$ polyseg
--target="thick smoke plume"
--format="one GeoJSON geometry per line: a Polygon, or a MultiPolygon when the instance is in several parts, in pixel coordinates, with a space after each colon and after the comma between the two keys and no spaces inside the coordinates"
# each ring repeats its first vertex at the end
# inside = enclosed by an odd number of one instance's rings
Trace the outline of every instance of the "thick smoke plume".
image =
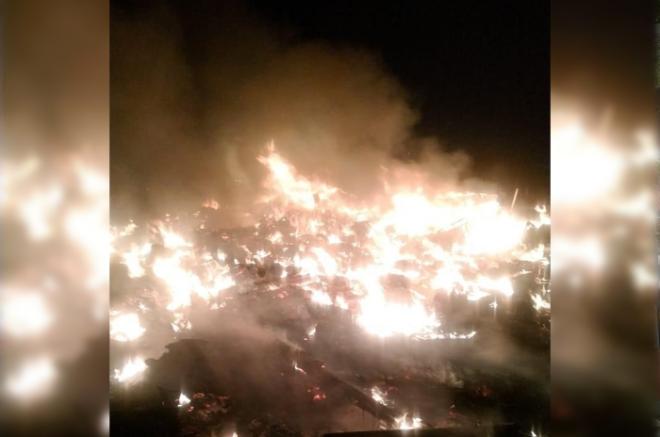
{"type": "Polygon", "coordinates": [[[114,7],[112,35],[112,187],[113,215],[117,220],[140,213],[149,215],[196,207],[208,196],[237,211],[249,211],[263,182],[263,167],[255,160],[269,141],[306,176],[317,177],[360,197],[374,194],[385,172],[398,173],[403,162],[424,163],[406,167],[406,172],[424,170],[448,186],[463,177],[469,161],[464,154],[443,152],[436,139],[416,137],[413,130],[418,117],[404,91],[375,55],[358,49],[331,46],[320,42],[302,42],[263,23],[244,7],[231,3],[215,8],[207,29],[191,28],[185,17],[199,12],[194,6],[179,10],[163,6],[142,11],[114,7]]]}

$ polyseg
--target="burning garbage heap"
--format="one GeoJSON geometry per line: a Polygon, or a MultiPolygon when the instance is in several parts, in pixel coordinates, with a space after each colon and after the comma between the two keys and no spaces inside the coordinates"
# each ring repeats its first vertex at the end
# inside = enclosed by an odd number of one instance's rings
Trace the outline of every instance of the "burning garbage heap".
{"type": "Polygon", "coordinates": [[[371,205],[360,204],[335,187],[303,176],[272,147],[257,159],[268,169],[260,218],[254,225],[229,230],[217,225],[223,207],[211,199],[192,215],[168,216],[151,224],[131,224],[113,229],[111,337],[111,432],[177,435],[318,435],[337,432],[420,429],[451,430],[470,435],[496,435],[501,428],[508,435],[529,435],[547,429],[549,364],[549,216],[542,205],[529,214],[501,205],[495,196],[469,192],[432,193],[425,189],[388,189],[386,199],[371,205]]]}

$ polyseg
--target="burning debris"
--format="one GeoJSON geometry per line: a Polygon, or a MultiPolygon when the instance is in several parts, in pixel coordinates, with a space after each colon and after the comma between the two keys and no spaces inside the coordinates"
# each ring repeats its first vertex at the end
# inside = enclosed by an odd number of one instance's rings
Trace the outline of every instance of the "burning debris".
{"type": "Polygon", "coordinates": [[[114,370],[114,374],[115,380],[121,383],[134,382],[141,373],[145,371],[147,367],[143,359],[139,358],[130,358],[124,365],[121,370],[117,369],[114,370]]]}
{"type": "Polygon", "coordinates": [[[117,363],[114,392],[149,369],[142,387],[115,394],[115,409],[125,408],[118,417],[128,421],[132,410],[121,399],[150,386],[176,393],[171,404],[187,417],[179,422],[205,433],[233,428],[240,435],[272,435],[274,427],[289,430],[284,434],[305,435],[341,431],[461,427],[489,429],[511,420],[531,426],[546,421],[545,414],[550,301],[547,229],[550,220],[544,207],[537,207],[537,217],[524,218],[501,206],[495,196],[478,193],[437,193],[424,188],[388,187],[386,197],[373,204],[363,205],[333,186],[304,177],[271,147],[259,160],[268,171],[260,218],[253,226],[229,230],[207,226],[207,220],[223,208],[211,199],[193,216],[168,217],[149,226],[132,224],[115,232],[113,252],[125,271],[112,279],[126,291],[115,300],[111,331],[113,358],[117,363]],[[124,360],[156,338],[165,338],[164,343],[179,340],[158,361],[124,360]],[[537,407],[519,407],[520,397],[534,397],[537,407]],[[184,338],[203,338],[207,343],[182,343],[184,338]],[[181,384],[194,390],[191,399],[180,390],[181,384]]]}
{"type": "Polygon", "coordinates": [[[422,419],[418,417],[410,417],[409,419],[409,415],[410,414],[406,413],[400,417],[395,419],[397,425],[399,429],[404,430],[417,429],[422,427],[422,419]]]}

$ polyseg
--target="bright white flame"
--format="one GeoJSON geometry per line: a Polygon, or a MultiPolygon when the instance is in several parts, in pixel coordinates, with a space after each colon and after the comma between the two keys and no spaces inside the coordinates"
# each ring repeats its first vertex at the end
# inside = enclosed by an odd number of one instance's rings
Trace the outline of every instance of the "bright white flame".
{"type": "Polygon", "coordinates": [[[388,405],[388,401],[386,397],[386,395],[378,386],[374,386],[371,390],[371,396],[374,401],[382,405],[388,405]]]}
{"type": "Polygon", "coordinates": [[[396,334],[407,335],[419,334],[432,331],[440,325],[433,314],[429,314],[421,304],[416,304],[408,305],[388,302],[375,296],[368,297],[361,302],[361,312],[358,318],[358,323],[362,325],[367,332],[383,337],[391,336],[396,334]]]}
{"type": "Polygon", "coordinates": [[[516,247],[522,239],[525,231],[525,221],[505,213],[501,208],[497,202],[493,201],[485,204],[474,211],[475,215],[468,220],[468,228],[466,238],[466,252],[474,254],[496,254],[508,251],[516,247]]]}
{"type": "Polygon", "coordinates": [[[316,289],[312,289],[310,299],[314,302],[320,305],[327,306],[331,306],[333,303],[332,299],[329,294],[321,290],[316,289]]]}
{"type": "Polygon", "coordinates": [[[128,342],[136,340],[144,334],[145,330],[141,325],[138,315],[134,313],[116,315],[110,322],[110,337],[114,340],[121,342],[128,342]]]}
{"type": "Polygon", "coordinates": [[[152,243],[146,243],[141,245],[134,245],[127,251],[122,254],[122,262],[127,268],[129,277],[134,278],[145,276],[145,269],[143,265],[146,257],[151,253],[152,247],[152,243]]]}
{"type": "Polygon", "coordinates": [[[297,174],[296,169],[274,151],[274,147],[271,143],[268,156],[258,156],[258,161],[268,167],[270,173],[267,184],[275,193],[277,197],[299,207],[310,210],[316,206],[316,199],[323,200],[330,198],[337,190],[333,187],[319,183],[315,183],[297,174]]]}
{"type": "Polygon", "coordinates": [[[158,228],[161,237],[162,237],[164,246],[169,249],[176,249],[190,247],[192,246],[192,243],[188,242],[184,237],[162,223],[158,228]]]}
{"type": "Polygon", "coordinates": [[[121,383],[128,382],[134,382],[147,368],[146,364],[142,358],[137,357],[135,358],[130,358],[124,365],[121,370],[117,369],[114,369],[114,379],[121,383]]]}
{"type": "MultiPolygon", "coordinates": [[[[528,228],[549,225],[549,217],[544,206],[537,206],[538,220],[532,222],[512,213],[511,208],[502,207],[495,196],[482,193],[447,192],[439,194],[421,185],[414,189],[386,184],[384,197],[369,205],[359,205],[335,187],[304,177],[271,146],[266,154],[257,158],[268,170],[264,200],[269,202],[265,218],[276,222],[285,217],[292,228],[288,231],[261,221],[255,225],[249,238],[262,238],[261,245],[239,239],[235,242],[242,255],[233,253],[231,259],[221,250],[214,257],[207,247],[201,250],[182,235],[190,235],[167,216],[164,222],[159,222],[152,243],[157,245],[161,240],[168,250],[155,257],[149,257],[150,247],[136,242],[120,255],[131,276],[138,277],[149,271],[160,280],[161,289],[166,292],[166,309],[174,314],[172,328],[176,333],[191,327],[186,310],[197,296],[213,310],[224,307],[219,292],[234,286],[244,275],[243,265],[269,268],[271,261],[284,268],[275,283],[268,277],[257,281],[282,299],[288,294],[282,287],[291,281],[305,291],[306,298],[318,306],[339,308],[349,313],[366,332],[382,337],[401,335],[417,339],[470,339],[474,333],[441,332],[434,298],[438,292],[463,294],[471,302],[498,295],[509,297],[515,293],[511,279],[517,274],[504,274],[503,263],[520,259],[535,263],[549,264],[543,245],[531,250],[523,243],[528,228]],[[346,289],[331,290],[335,284],[346,289]]],[[[235,238],[223,234],[222,239],[227,240],[235,238]]]]}
{"type": "Polygon", "coordinates": [[[190,398],[188,398],[182,391],[178,399],[178,407],[181,407],[187,405],[191,402],[190,398]]]}
{"type": "Polygon", "coordinates": [[[543,244],[539,244],[536,248],[530,250],[524,253],[518,258],[522,261],[533,262],[546,262],[545,253],[545,247],[543,244]]]}
{"type": "Polygon", "coordinates": [[[408,412],[397,418],[395,418],[395,422],[399,430],[404,430],[417,429],[422,428],[422,419],[414,416],[409,418],[408,412]]]}
{"type": "Polygon", "coordinates": [[[532,294],[531,298],[535,309],[537,311],[545,310],[549,310],[551,307],[550,303],[541,296],[538,294],[532,294]]]}

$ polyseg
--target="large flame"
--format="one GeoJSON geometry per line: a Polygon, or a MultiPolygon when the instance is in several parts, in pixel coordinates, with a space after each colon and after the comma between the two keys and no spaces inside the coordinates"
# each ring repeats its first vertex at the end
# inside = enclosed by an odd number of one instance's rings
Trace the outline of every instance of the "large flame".
{"type": "MultiPolygon", "coordinates": [[[[379,337],[404,336],[420,340],[470,340],[478,333],[474,330],[444,330],[437,297],[462,294],[469,303],[489,298],[493,308],[514,294],[513,276],[538,273],[528,269],[512,274],[508,266],[514,261],[524,262],[542,269],[548,264],[546,248],[542,245],[531,247],[524,242],[527,229],[550,225],[545,207],[537,207],[538,216],[526,218],[501,205],[494,195],[470,192],[434,192],[426,187],[398,189],[388,183],[385,197],[371,203],[358,203],[335,187],[303,176],[272,147],[258,159],[268,171],[262,198],[263,218],[248,232],[222,234],[237,249],[230,254],[195,242],[195,232],[205,228],[205,224],[187,227],[170,216],[152,226],[141,227],[133,223],[115,231],[113,252],[126,267],[130,278],[150,277],[165,311],[169,311],[173,335],[192,328],[187,309],[198,301],[214,310],[222,307],[234,288],[246,284],[245,269],[251,266],[267,270],[267,266],[280,265],[276,277],[266,277],[261,281],[269,281],[268,289],[285,297],[287,288],[301,289],[312,304],[344,311],[366,332],[379,337]]],[[[132,341],[144,332],[132,307],[115,313],[113,340],[132,341]]],[[[547,282],[529,296],[538,312],[550,309],[547,282]]],[[[124,370],[116,373],[116,380],[129,380],[144,369],[140,362],[130,361],[124,370]]],[[[404,418],[401,427],[417,427],[420,421],[404,418]]],[[[205,206],[215,211],[221,208],[217,201],[207,200],[205,206]]]]}

